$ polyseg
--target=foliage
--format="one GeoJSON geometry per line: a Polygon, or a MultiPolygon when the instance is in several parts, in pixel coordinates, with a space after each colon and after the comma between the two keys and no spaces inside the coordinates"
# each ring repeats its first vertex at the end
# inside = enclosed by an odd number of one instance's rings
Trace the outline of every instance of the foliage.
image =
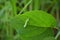
{"type": "Polygon", "coordinates": [[[59,0],[0,0],[0,33],[1,37],[0,35],[0,40],[54,40],[58,38],[60,34],[60,28],[59,23],[60,25],[59,19],[60,21],[59,16],[60,18],[59,13],[59,9],[60,11],[59,6],[59,0]],[[58,30],[57,34],[55,37],[54,34],[56,32],[52,32],[54,31],[53,28],[58,30]],[[57,28],[56,26],[57,24],[57,28]]]}
{"type": "Polygon", "coordinates": [[[16,35],[20,35],[19,38],[21,38],[21,40],[43,40],[43,37],[50,37],[50,36],[53,37],[53,32],[52,32],[53,30],[52,30],[56,26],[56,22],[55,19],[50,14],[46,13],[46,12],[42,11],[41,10],[39,11],[37,10],[37,11],[29,11],[29,12],[26,12],[25,13],[14,17],[11,19],[10,24],[11,27],[15,28],[17,32],[18,31],[16,35]],[[29,19],[28,22],[26,23],[27,19],[29,19]],[[49,30],[47,31],[47,30],[49,30]],[[35,38],[35,37],[37,37],[35,38]],[[46,21],[45,20],[46,20],[46,21]],[[51,32],[50,31],[51,31],[51,32]],[[45,32],[46,32],[46,33],[45,32]],[[45,34],[44,33],[45,33],[45,34]]]}

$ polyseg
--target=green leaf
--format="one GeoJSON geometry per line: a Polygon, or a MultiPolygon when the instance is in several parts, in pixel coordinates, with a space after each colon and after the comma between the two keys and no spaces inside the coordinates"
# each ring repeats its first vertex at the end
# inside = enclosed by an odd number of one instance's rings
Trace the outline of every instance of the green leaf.
{"type": "Polygon", "coordinates": [[[14,28],[17,31],[17,34],[16,35],[19,35],[19,37],[18,36],[16,36],[16,38],[20,38],[21,40],[43,40],[43,38],[45,38],[45,37],[50,37],[50,36],[53,37],[53,32],[52,31],[53,31],[50,27],[53,27],[56,26],[56,21],[55,21],[54,17],[47,13],[43,11],[30,11],[25,13],[21,15],[18,15],[12,18],[12,19],[9,21],[10,22],[10,27],[14,28]],[[26,23],[26,20],[29,19],[28,22],[26,23]],[[27,25],[24,27],[25,24],[27,25]],[[49,28],[48,28],[49,27],[49,28]]]}
{"type": "MultiPolygon", "coordinates": [[[[20,16],[24,16],[30,19],[28,25],[32,25],[40,27],[52,27],[56,26],[56,21],[53,16],[49,14],[46,12],[39,10],[41,11],[36,10],[34,11],[30,11],[26,12],[20,16]]],[[[24,20],[24,19],[23,18],[23,20],[24,20]]]]}
{"type": "Polygon", "coordinates": [[[29,25],[25,28],[22,29],[24,30],[20,30],[20,36],[23,37],[31,37],[36,36],[42,33],[48,29],[46,28],[33,26],[31,25],[29,25]]]}
{"type": "MultiPolygon", "coordinates": [[[[38,28],[38,29],[36,28],[35,32],[34,31],[29,31],[29,33],[28,33],[28,30],[25,29],[24,31],[22,32],[22,34],[20,34],[20,38],[21,38],[21,40],[44,40],[45,37],[53,37],[53,33],[51,28],[49,28],[43,32],[44,28],[43,29],[42,28],[38,28]],[[35,35],[36,33],[37,35],[35,35]],[[30,35],[32,35],[31,37],[30,35]],[[40,30],[39,30],[40,29],[40,30]],[[25,32],[24,31],[25,31],[25,32]],[[39,31],[40,31],[40,32],[39,31]],[[24,33],[23,32],[24,32],[24,33]],[[32,32],[33,32],[33,33],[32,32]]],[[[34,30],[34,29],[33,29],[34,30]]]]}
{"type": "Polygon", "coordinates": [[[12,27],[16,27],[17,29],[21,27],[24,27],[26,21],[29,17],[29,20],[27,24],[27,25],[31,25],[39,27],[52,27],[56,26],[56,21],[53,16],[45,12],[40,10],[41,11],[36,10],[38,11],[33,11],[25,12],[24,14],[20,15],[17,16],[11,19],[11,23],[12,27]]]}

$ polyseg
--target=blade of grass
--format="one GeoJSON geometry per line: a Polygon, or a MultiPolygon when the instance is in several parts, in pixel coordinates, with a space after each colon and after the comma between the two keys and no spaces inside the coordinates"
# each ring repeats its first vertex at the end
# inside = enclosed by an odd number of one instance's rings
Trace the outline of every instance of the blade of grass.
{"type": "Polygon", "coordinates": [[[29,6],[29,11],[32,10],[33,10],[33,0],[29,6]]]}
{"type": "Polygon", "coordinates": [[[2,20],[3,20],[4,26],[6,32],[5,36],[6,35],[5,39],[8,40],[13,40],[13,32],[12,34],[13,31],[9,24],[8,19],[9,21],[9,14],[10,6],[9,2],[6,2],[5,5],[6,6],[4,11],[5,13],[3,14],[5,14],[2,20]]]}
{"type": "Polygon", "coordinates": [[[55,37],[56,40],[59,36],[60,34],[60,30],[55,37]]]}
{"type": "Polygon", "coordinates": [[[20,14],[23,12],[32,1],[33,0],[30,0],[24,7],[19,13],[20,14]]]}
{"type": "Polygon", "coordinates": [[[34,10],[38,10],[40,6],[40,0],[33,0],[34,2],[34,10]]]}
{"type": "Polygon", "coordinates": [[[6,30],[6,40],[13,40],[13,31],[11,27],[10,26],[9,24],[8,26],[9,22],[6,22],[4,26],[5,26],[6,30]]]}
{"type": "Polygon", "coordinates": [[[17,13],[16,2],[18,0],[10,0],[10,1],[12,8],[12,14],[14,17],[17,13]]]}
{"type": "MultiPolygon", "coordinates": [[[[56,3],[57,7],[56,8],[56,12],[57,24],[58,28],[60,28],[59,23],[60,22],[59,15],[59,8],[58,3],[56,3]]],[[[56,36],[55,35],[55,39],[59,39],[58,38],[60,34],[60,29],[58,29],[58,32],[56,36]]]]}
{"type": "Polygon", "coordinates": [[[58,24],[60,20],[59,19],[59,8],[57,4],[56,13],[57,22],[58,24]]]}
{"type": "MultiPolygon", "coordinates": [[[[23,0],[24,2],[24,7],[28,2],[29,0],[23,0]]],[[[27,7],[26,9],[23,11],[27,11],[27,7]]]]}
{"type": "MultiPolygon", "coordinates": [[[[57,8],[56,6],[56,13],[57,23],[58,24],[60,20],[59,17],[59,10],[58,1],[56,4],[57,8]]],[[[57,25],[57,26],[58,26],[59,25],[57,25]]]]}
{"type": "Polygon", "coordinates": [[[52,16],[53,15],[56,8],[56,4],[55,7],[54,5],[51,11],[52,16]]]}
{"type": "Polygon", "coordinates": [[[44,10],[45,2],[45,0],[41,0],[41,10],[44,10]]]}

